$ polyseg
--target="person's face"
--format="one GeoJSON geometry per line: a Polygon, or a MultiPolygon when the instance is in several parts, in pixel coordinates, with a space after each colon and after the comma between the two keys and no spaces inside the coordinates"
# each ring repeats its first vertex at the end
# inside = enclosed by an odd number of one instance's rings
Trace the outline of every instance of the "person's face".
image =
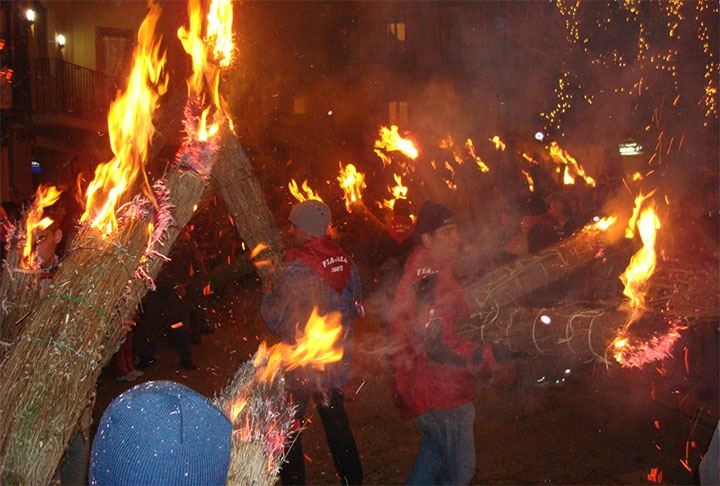
{"type": "Polygon", "coordinates": [[[453,256],[457,253],[460,247],[460,236],[458,232],[458,226],[455,224],[451,224],[439,228],[432,233],[423,235],[423,241],[430,250],[435,253],[453,256]]]}
{"type": "Polygon", "coordinates": [[[41,266],[48,266],[54,262],[56,248],[62,238],[62,231],[59,229],[54,230],[46,229],[36,229],[34,233],[34,243],[37,255],[40,261],[41,266]]]}

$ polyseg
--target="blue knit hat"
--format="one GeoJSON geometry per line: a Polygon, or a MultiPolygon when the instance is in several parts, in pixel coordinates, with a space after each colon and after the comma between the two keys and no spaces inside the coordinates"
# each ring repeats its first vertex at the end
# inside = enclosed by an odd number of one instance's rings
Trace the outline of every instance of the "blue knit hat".
{"type": "Polygon", "coordinates": [[[89,471],[89,484],[155,485],[160,484],[226,485],[230,454],[230,447],[232,428],[230,421],[211,401],[186,386],[169,381],[150,381],[131,388],[114,399],[104,413],[93,441],[89,471]]]}

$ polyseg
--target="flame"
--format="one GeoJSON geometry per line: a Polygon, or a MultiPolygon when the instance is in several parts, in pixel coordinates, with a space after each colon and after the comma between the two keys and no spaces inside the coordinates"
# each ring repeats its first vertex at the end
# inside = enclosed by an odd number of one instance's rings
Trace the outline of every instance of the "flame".
{"type": "Polygon", "coordinates": [[[654,194],[655,190],[653,190],[645,197],[641,192],[635,199],[635,203],[634,207],[633,212],[628,222],[628,225],[625,232],[625,238],[630,239],[634,238],[635,234],[635,230],[637,225],[638,216],[642,207],[643,202],[654,194]]]}
{"type": "Polygon", "coordinates": [[[494,143],[497,150],[503,151],[507,148],[506,147],[505,143],[496,135],[489,140],[494,143]]]}
{"type": "Polygon", "coordinates": [[[382,206],[387,208],[391,210],[394,208],[394,201],[401,198],[405,199],[407,197],[408,187],[403,185],[401,176],[397,174],[393,174],[396,185],[392,187],[388,187],[388,191],[392,194],[392,200],[384,200],[382,206]]]}
{"type": "Polygon", "coordinates": [[[269,246],[263,243],[258,243],[252,251],[251,250],[250,257],[251,259],[255,258],[258,255],[263,251],[268,248],[269,248],[269,246]]]}
{"type": "Polygon", "coordinates": [[[228,67],[233,63],[234,55],[234,46],[232,40],[233,15],[232,0],[216,0],[211,3],[207,18],[208,22],[207,33],[207,39],[209,44],[213,46],[213,55],[217,63],[222,67],[228,67]]]}
{"type": "Polygon", "coordinates": [[[342,332],[341,317],[340,312],[332,312],[324,316],[319,315],[315,306],[304,328],[296,330],[296,344],[278,343],[263,353],[259,348],[254,363],[257,369],[256,378],[260,381],[272,381],[280,370],[290,371],[299,367],[308,366],[323,370],[326,364],[339,361],[343,356],[343,348],[337,344],[342,332]]]}
{"type": "Polygon", "coordinates": [[[363,173],[358,172],[353,164],[349,164],[344,168],[342,167],[342,163],[340,163],[340,174],[338,178],[340,185],[344,192],[344,196],[346,204],[346,208],[350,213],[352,204],[359,202],[362,198],[362,191],[366,186],[363,173]]]}
{"type": "Polygon", "coordinates": [[[225,118],[221,105],[219,86],[221,70],[217,67],[228,67],[233,60],[232,25],[232,6],[230,0],[215,0],[211,3],[207,17],[207,35],[204,39],[201,34],[203,25],[202,16],[202,7],[199,0],[188,0],[189,29],[180,26],[177,34],[185,50],[192,59],[193,73],[187,81],[189,98],[204,101],[204,94],[206,89],[210,89],[212,103],[202,112],[197,130],[197,137],[199,141],[206,141],[218,131],[221,123],[225,118]],[[215,108],[211,118],[211,106],[215,108]],[[208,121],[209,116],[212,121],[208,121]]]}
{"type": "MultiPolygon", "coordinates": [[[[123,196],[132,188],[139,175],[145,177],[144,170],[147,154],[147,148],[155,131],[152,121],[152,115],[159,97],[165,93],[169,79],[162,74],[166,56],[160,53],[160,38],[154,35],[156,25],[161,12],[160,4],[154,3],[140,27],[138,34],[138,44],[134,52],[134,59],[126,91],[120,94],[110,107],[108,117],[109,140],[114,157],[111,161],[97,167],[93,181],[89,184],[86,194],[86,209],[80,221],[92,220],[91,225],[107,234],[116,230],[118,225],[115,216],[115,209],[122,201],[123,196]]],[[[151,188],[146,187],[147,193],[152,194],[151,188]]]]}
{"type": "Polygon", "coordinates": [[[530,192],[534,192],[534,182],[532,177],[529,172],[526,171],[521,169],[522,174],[524,175],[527,181],[528,187],[530,192]]]}
{"type": "Polygon", "coordinates": [[[599,219],[595,222],[590,225],[590,228],[602,231],[605,231],[616,222],[617,218],[618,217],[612,216],[599,219]]]}
{"type": "Polygon", "coordinates": [[[627,268],[620,278],[625,286],[623,293],[629,300],[634,313],[643,311],[645,307],[645,297],[643,289],[650,277],[654,272],[656,264],[656,254],[655,250],[656,230],[660,228],[660,223],[652,205],[642,210],[636,224],[643,244],[642,248],[633,255],[627,268]]]}
{"type": "Polygon", "coordinates": [[[564,167],[564,184],[574,184],[577,176],[583,178],[588,185],[594,187],[596,184],[594,179],[586,174],[583,168],[578,164],[574,158],[570,156],[567,152],[560,148],[557,142],[552,142],[549,148],[550,155],[554,162],[564,167]]]}
{"type": "Polygon", "coordinates": [[[48,217],[43,217],[45,208],[51,206],[57,202],[62,192],[54,186],[41,184],[37,189],[31,206],[27,213],[25,225],[26,229],[26,236],[21,265],[24,269],[30,270],[36,267],[39,263],[33,250],[34,246],[34,239],[33,235],[36,229],[45,229],[53,223],[52,219],[48,217]]]}
{"type": "Polygon", "coordinates": [[[392,125],[389,129],[386,127],[381,127],[379,131],[380,139],[376,141],[374,145],[376,154],[383,160],[385,166],[390,160],[378,149],[383,149],[388,152],[398,151],[414,161],[419,155],[418,151],[411,140],[403,138],[399,135],[397,125],[392,125]]]}
{"type": "Polygon", "coordinates": [[[308,185],[306,179],[302,185],[302,189],[305,194],[301,193],[296,182],[293,178],[288,185],[288,188],[293,196],[300,202],[302,202],[311,199],[322,201],[318,194],[311,189],[308,185]]]}
{"type": "MultiPolygon", "coordinates": [[[[479,168],[481,172],[485,173],[489,171],[489,169],[486,164],[482,161],[480,157],[476,155],[473,143],[471,139],[467,139],[466,143],[466,147],[468,151],[471,156],[475,161],[479,168]]],[[[504,144],[498,140],[498,142],[503,146],[502,150],[504,150],[504,144]]],[[[497,147],[497,141],[496,144],[497,147]]],[[[496,138],[498,137],[493,137],[496,138]]]]}

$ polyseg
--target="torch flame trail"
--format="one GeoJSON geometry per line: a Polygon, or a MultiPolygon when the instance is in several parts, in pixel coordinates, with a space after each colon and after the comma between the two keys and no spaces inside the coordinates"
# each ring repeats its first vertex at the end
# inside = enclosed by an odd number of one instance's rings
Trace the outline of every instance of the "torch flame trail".
{"type": "Polygon", "coordinates": [[[595,187],[596,183],[594,179],[586,174],[582,166],[579,165],[576,160],[572,157],[564,150],[560,148],[557,142],[552,142],[549,148],[549,152],[552,159],[560,166],[564,167],[564,184],[574,184],[577,176],[582,177],[589,186],[595,187]]]}

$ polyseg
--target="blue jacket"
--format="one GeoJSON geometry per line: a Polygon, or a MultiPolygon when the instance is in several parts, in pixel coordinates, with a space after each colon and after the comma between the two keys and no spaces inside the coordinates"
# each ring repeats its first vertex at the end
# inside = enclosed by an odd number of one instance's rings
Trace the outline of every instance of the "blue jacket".
{"type": "Polygon", "coordinates": [[[362,293],[358,269],[354,262],[350,260],[351,270],[349,279],[340,293],[333,288],[314,270],[299,258],[288,261],[272,293],[264,296],[261,305],[261,312],[266,325],[271,331],[279,335],[282,343],[295,344],[296,333],[304,328],[314,308],[317,307],[317,313],[322,316],[334,311],[341,313],[343,330],[339,339],[343,349],[343,358],[338,362],[326,364],[323,371],[307,366],[286,373],[286,385],[288,389],[308,388],[312,391],[320,391],[345,385],[349,381],[352,371],[352,350],[353,322],[358,316],[358,307],[361,303],[362,293]]]}

